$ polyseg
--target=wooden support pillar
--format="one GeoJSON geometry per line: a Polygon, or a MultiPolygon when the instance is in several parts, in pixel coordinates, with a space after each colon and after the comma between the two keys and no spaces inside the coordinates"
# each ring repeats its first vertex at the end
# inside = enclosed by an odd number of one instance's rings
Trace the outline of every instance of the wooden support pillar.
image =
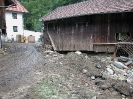
{"type": "Polygon", "coordinates": [[[2,30],[0,28],[0,50],[2,47],[2,39],[1,41],[2,30]]]}

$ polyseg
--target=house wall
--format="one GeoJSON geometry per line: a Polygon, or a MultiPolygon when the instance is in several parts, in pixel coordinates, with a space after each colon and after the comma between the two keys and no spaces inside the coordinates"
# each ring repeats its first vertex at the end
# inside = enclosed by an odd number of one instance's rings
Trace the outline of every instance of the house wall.
{"type": "Polygon", "coordinates": [[[26,38],[31,35],[34,36],[35,36],[35,40],[36,42],[40,40],[39,39],[42,34],[41,32],[37,32],[28,30],[24,30],[24,35],[26,38]]]}
{"type": "Polygon", "coordinates": [[[16,41],[16,35],[23,35],[24,30],[23,27],[23,13],[16,12],[6,11],[5,15],[6,17],[6,24],[7,32],[7,36],[10,40],[12,35],[13,35],[13,36],[16,41]],[[13,26],[17,26],[18,28],[18,32],[14,32],[13,30],[13,26]],[[13,19],[12,14],[13,13],[17,13],[17,19],[13,19]]]}
{"type": "Polygon", "coordinates": [[[115,48],[115,45],[117,41],[116,38],[116,33],[122,33],[124,32],[129,33],[132,38],[133,38],[133,13],[128,12],[126,13],[121,13],[105,14],[101,14],[84,16],[71,18],[62,19],[53,21],[45,22],[44,31],[44,40],[45,38],[44,43],[49,43],[48,39],[49,35],[46,35],[49,33],[53,41],[55,46],[58,51],[73,51],[77,50],[84,51],[89,51],[104,52],[108,51],[109,52],[114,52],[115,48]]]}

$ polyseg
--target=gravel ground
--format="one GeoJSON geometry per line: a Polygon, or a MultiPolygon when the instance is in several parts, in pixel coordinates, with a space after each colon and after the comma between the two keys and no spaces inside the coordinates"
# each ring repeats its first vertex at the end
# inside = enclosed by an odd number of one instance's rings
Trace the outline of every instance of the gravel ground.
{"type": "Polygon", "coordinates": [[[43,55],[42,57],[41,53],[38,53],[35,48],[35,44],[25,44],[11,43],[8,43],[4,44],[4,47],[7,47],[10,52],[6,55],[3,55],[0,59],[0,93],[1,97],[5,98],[6,99],[10,99],[10,98],[14,99],[14,96],[9,96],[15,94],[14,92],[18,90],[22,91],[24,87],[24,91],[26,87],[30,87],[30,86],[34,81],[35,83],[37,78],[36,78],[35,74],[36,68],[40,66],[43,61],[43,55]]]}
{"type": "Polygon", "coordinates": [[[71,52],[67,54],[61,54],[56,52],[48,51],[47,51],[40,47],[36,44],[11,43],[10,43],[6,43],[3,45],[5,50],[6,47],[6,54],[2,55],[0,55],[0,99],[132,99],[133,86],[125,82],[116,80],[109,78],[105,75],[103,76],[102,72],[104,72],[106,68],[106,66],[110,64],[107,60],[112,56],[108,55],[93,55],[83,54],[79,55],[74,53],[75,52],[71,52]]]}

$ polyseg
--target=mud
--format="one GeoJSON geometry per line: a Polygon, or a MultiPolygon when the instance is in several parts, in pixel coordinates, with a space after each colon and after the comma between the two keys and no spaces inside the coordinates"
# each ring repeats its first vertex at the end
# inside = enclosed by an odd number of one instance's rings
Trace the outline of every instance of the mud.
{"type": "Polygon", "coordinates": [[[73,52],[70,52],[66,54],[61,54],[56,52],[50,51],[46,51],[46,47],[45,50],[36,44],[11,43],[4,43],[4,48],[6,48],[6,50],[7,54],[3,54],[0,58],[0,95],[1,99],[132,99],[133,91],[133,86],[130,84],[124,81],[116,80],[112,79],[109,75],[103,75],[106,70],[106,66],[110,65],[110,60],[112,56],[113,55],[103,54],[96,54],[94,55],[83,53],[79,55],[73,52]]]}

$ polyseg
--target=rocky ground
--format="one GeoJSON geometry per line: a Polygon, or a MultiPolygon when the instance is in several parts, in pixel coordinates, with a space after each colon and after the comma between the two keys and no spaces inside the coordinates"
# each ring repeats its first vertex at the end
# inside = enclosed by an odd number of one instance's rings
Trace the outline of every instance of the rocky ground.
{"type": "Polygon", "coordinates": [[[133,99],[133,95],[132,66],[128,67],[119,67],[113,63],[118,61],[118,58],[113,58],[113,54],[92,54],[82,53],[78,51],[76,52],[60,53],[51,51],[51,46],[46,46],[42,47],[37,44],[10,43],[3,43],[3,49],[0,50],[0,99],[133,99]]]}

